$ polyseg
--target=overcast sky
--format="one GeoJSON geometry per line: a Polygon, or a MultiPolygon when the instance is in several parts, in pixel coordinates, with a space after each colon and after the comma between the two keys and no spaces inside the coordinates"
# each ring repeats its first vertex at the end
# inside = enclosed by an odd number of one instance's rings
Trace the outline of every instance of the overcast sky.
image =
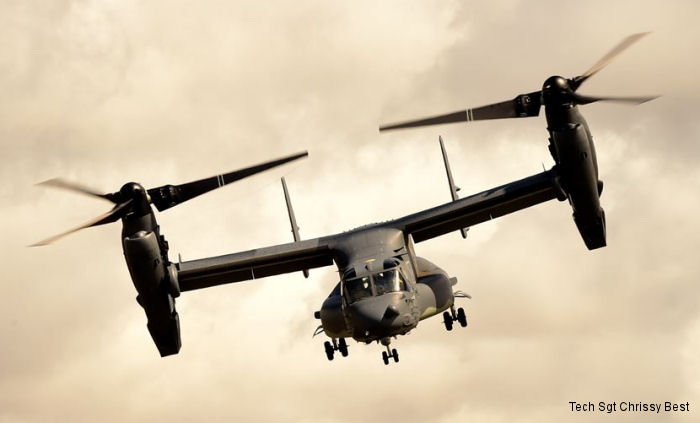
{"type": "Polygon", "coordinates": [[[2,293],[0,307],[0,422],[259,421],[359,422],[395,419],[406,422],[509,421],[696,421],[700,404],[700,167],[699,3],[694,1],[351,1],[236,2],[136,1],[0,1],[0,212],[2,293]],[[379,124],[502,101],[538,89],[549,75],[575,76],[583,72],[627,34],[653,31],[580,89],[583,94],[664,96],[638,107],[598,103],[582,107],[597,145],[608,228],[608,247],[590,253],[583,244],[566,203],[551,202],[474,227],[465,242],[456,232],[415,246],[417,253],[445,268],[474,299],[463,301],[471,326],[446,332],[439,317],[422,322],[414,332],[395,341],[402,362],[384,367],[380,346],[350,343],[350,356],[327,362],[322,337],[310,338],[318,322],[312,316],[338,280],[335,268],[313,269],[308,280],[299,273],[187,293],[178,299],[183,346],[178,356],[159,358],[122,257],[119,224],[84,230],[43,249],[25,246],[107,211],[109,203],[32,185],[57,175],[110,193],[132,179],[148,187],[181,183],[307,149],[310,158],[227,187],[157,215],[174,259],[187,260],[292,241],[279,177],[286,176],[303,238],[316,237],[411,213],[450,200],[437,138],[444,137],[457,184],[466,196],[551,167],[544,117],[442,126],[378,135],[379,124]],[[591,415],[570,413],[568,401],[690,402],[692,413],[591,415]]]}

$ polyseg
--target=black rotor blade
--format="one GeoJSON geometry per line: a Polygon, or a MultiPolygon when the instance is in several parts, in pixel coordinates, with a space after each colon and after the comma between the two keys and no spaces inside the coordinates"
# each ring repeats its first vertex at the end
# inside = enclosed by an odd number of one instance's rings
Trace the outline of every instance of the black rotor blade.
{"type": "Polygon", "coordinates": [[[451,113],[417,120],[408,121],[380,126],[379,131],[416,127],[459,122],[468,121],[468,110],[451,113]]]}
{"type": "Polygon", "coordinates": [[[307,151],[245,168],[228,173],[215,176],[179,185],[167,185],[150,189],[148,191],[152,203],[159,211],[163,211],[210,191],[239,180],[309,155],[307,151]]]}
{"type": "Polygon", "coordinates": [[[539,115],[541,103],[541,90],[529,93],[519,95],[512,100],[476,108],[470,110],[471,120],[483,120],[507,118],[533,117],[539,115]]]}
{"type": "Polygon", "coordinates": [[[574,79],[576,85],[574,89],[578,88],[583,82],[606,66],[621,53],[637,41],[649,33],[648,31],[644,33],[637,33],[629,36],[624,39],[583,74],[575,78],[574,79]]]}
{"type": "Polygon", "coordinates": [[[109,211],[79,226],[62,233],[53,236],[33,244],[30,246],[42,246],[50,244],[63,237],[80,230],[86,228],[114,222],[124,216],[128,211],[132,203],[131,198],[125,202],[116,205],[109,211]]]}
{"type": "Polygon", "coordinates": [[[58,178],[54,178],[42,182],[37,184],[38,185],[50,186],[51,187],[63,189],[83,194],[108,200],[113,202],[111,194],[102,194],[95,191],[80,184],[68,181],[58,178]]]}
{"type": "Polygon", "coordinates": [[[641,104],[658,98],[658,96],[651,96],[629,97],[598,97],[581,95],[574,93],[573,97],[576,103],[582,105],[600,101],[616,102],[634,104],[641,104]]]}
{"type": "Polygon", "coordinates": [[[534,92],[520,95],[511,100],[457,112],[421,119],[380,126],[379,131],[425,126],[448,123],[465,122],[480,120],[526,117],[537,116],[539,113],[541,102],[541,91],[534,92]]]}

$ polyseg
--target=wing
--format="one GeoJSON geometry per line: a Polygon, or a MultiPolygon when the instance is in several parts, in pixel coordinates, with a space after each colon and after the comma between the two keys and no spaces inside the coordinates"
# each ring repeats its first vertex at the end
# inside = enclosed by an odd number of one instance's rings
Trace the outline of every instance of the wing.
{"type": "Polygon", "coordinates": [[[214,257],[178,263],[178,279],[181,291],[189,291],[229,283],[260,278],[312,268],[327,266],[333,264],[332,252],[329,246],[330,237],[326,237],[301,241],[231,254],[214,257]]]}
{"type": "MultiPolygon", "coordinates": [[[[555,174],[552,170],[488,190],[459,200],[388,222],[382,226],[394,227],[412,235],[415,242],[423,241],[466,227],[472,226],[494,218],[556,198],[560,193],[554,180],[555,174]]],[[[331,236],[290,243],[215,257],[178,263],[178,278],[181,292],[230,283],[299,271],[306,269],[333,265],[333,250],[331,246],[335,238],[331,236]]]]}
{"type": "Polygon", "coordinates": [[[462,228],[471,226],[556,198],[560,192],[554,181],[555,173],[550,170],[473,195],[462,199],[426,210],[389,222],[389,226],[395,227],[402,230],[407,234],[411,234],[415,242],[427,240],[462,228]]]}

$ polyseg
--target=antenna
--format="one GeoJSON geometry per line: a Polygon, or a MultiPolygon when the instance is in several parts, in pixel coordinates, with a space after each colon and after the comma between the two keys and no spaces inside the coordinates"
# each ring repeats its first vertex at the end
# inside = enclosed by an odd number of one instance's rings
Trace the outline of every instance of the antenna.
{"type": "MultiPolygon", "coordinates": [[[[296,222],[295,214],[294,213],[289,194],[285,179],[283,176],[281,180],[285,198],[287,209],[294,241],[295,242],[300,242],[299,228],[296,222]]],[[[304,268],[303,273],[305,278],[309,278],[309,270],[304,268]]]]}
{"type": "MultiPolygon", "coordinates": [[[[439,135],[439,141],[444,162],[448,181],[451,195],[452,201],[455,201],[459,199],[458,192],[460,188],[455,186],[447,154],[442,137],[439,135]]],[[[463,238],[466,239],[469,228],[461,228],[460,231],[463,238]]]]}

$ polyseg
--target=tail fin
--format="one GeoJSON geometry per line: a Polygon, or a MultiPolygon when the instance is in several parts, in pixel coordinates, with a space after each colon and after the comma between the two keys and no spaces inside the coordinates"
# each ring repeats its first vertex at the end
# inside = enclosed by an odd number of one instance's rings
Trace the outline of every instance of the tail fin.
{"type": "MultiPolygon", "coordinates": [[[[289,218],[294,241],[295,242],[300,242],[299,228],[297,225],[293,209],[287,187],[284,177],[282,177],[281,180],[285,198],[289,218]]],[[[309,270],[304,268],[303,273],[305,278],[309,278],[309,270]]]]}
{"type": "MultiPolygon", "coordinates": [[[[452,201],[455,201],[459,198],[457,193],[461,189],[455,186],[449,162],[443,140],[441,136],[439,136],[439,140],[443,158],[446,170],[452,201]]],[[[460,231],[463,238],[466,239],[469,228],[461,228],[460,231]]]]}

